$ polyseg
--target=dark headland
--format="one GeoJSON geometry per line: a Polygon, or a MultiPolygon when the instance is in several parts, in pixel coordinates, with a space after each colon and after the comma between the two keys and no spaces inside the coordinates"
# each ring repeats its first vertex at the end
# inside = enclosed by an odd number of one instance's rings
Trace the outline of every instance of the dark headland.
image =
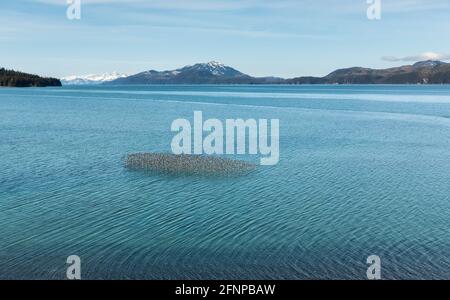
{"type": "Polygon", "coordinates": [[[57,86],[61,86],[61,83],[59,79],[53,78],[39,77],[41,76],[10,70],[4,68],[0,68],[0,87],[38,87],[57,86]]]}
{"type": "Polygon", "coordinates": [[[376,69],[357,67],[342,69],[337,70],[324,77],[301,77],[288,80],[288,83],[297,84],[450,84],[450,63],[429,60],[415,63],[416,64],[384,69],[376,69]]]}

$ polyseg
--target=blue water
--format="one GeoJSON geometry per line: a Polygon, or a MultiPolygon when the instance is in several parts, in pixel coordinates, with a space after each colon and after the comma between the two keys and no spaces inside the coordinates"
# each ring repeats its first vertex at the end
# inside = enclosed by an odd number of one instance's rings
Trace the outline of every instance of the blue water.
{"type": "MultiPolygon", "coordinates": [[[[382,261],[382,277],[386,279],[449,279],[450,273],[450,86],[122,86],[112,87],[92,86],[55,88],[0,89],[0,278],[25,279],[65,279],[68,255],[81,256],[83,279],[365,279],[368,255],[379,255],[382,261]],[[237,177],[174,176],[132,172],[123,167],[124,154],[139,152],[168,152],[173,135],[169,128],[176,118],[193,119],[193,110],[202,110],[205,118],[280,119],[280,163],[274,166],[259,166],[255,172],[237,177]]],[[[258,162],[258,156],[245,156],[241,159],[258,162]]]]}

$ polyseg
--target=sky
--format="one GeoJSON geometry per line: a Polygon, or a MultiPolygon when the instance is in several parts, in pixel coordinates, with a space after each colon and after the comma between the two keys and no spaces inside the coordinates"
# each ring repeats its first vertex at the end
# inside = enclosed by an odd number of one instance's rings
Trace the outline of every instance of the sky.
{"type": "Polygon", "coordinates": [[[377,0],[81,0],[81,18],[72,20],[67,17],[68,0],[0,0],[0,66],[46,76],[61,77],[71,75],[97,74],[115,71],[132,74],[147,70],[169,70],[201,62],[218,61],[254,76],[278,76],[287,78],[301,76],[323,76],[338,68],[357,66],[377,68],[393,67],[427,59],[450,60],[450,0],[381,0],[381,20],[370,20],[367,15],[368,2],[377,0]]]}

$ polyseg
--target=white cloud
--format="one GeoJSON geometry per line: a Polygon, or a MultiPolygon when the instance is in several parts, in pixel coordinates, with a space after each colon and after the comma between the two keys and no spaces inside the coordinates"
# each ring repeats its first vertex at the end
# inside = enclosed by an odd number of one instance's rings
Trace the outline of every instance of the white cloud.
{"type": "Polygon", "coordinates": [[[406,62],[413,62],[431,60],[435,60],[433,61],[440,60],[450,60],[450,55],[448,54],[432,52],[424,52],[426,53],[418,54],[420,55],[401,57],[387,56],[382,57],[383,60],[393,62],[397,62],[401,61],[406,62]]]}

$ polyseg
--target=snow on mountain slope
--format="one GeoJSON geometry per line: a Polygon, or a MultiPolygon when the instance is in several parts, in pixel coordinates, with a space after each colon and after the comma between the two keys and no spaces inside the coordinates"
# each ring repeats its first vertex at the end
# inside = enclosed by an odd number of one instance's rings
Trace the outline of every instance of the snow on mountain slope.
{"type": "Polygon", "coordinates": [[[187,66],[177,70],[175,71],[182,72],[205,72],[211,74],[209,75],[218,76],[230,76],[245,75],[240,72],[219,62],[213,61],[206,63],[199,63],[191,66],[187,66]]]}
{"type": "Polygon", "coordinates": [[[119,78],[123,78],[128,76],[129,75],[119,73],[117,72],[113,72],[111,73],[97,74],[93,74],[81,76],[74,75],[61,78],[61,81],[63,85],[78,85],[95,84],[99,84],[115,80],[119,78]]]}

